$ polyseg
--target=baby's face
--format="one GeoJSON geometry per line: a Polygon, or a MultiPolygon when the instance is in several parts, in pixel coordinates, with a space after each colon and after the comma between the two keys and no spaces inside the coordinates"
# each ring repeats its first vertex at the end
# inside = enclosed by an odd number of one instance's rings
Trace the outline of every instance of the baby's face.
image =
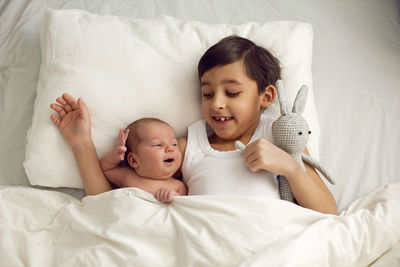
{"type": "Polygon", "coordinates": [[[138,166],[135,170],[139,176],[155,179],[168,179],[179,169],[181,162],[181,153],[179,149],[177,140],[173,131],[167,124],[156,122],[149,122],[139,128],[138,133],[140,141],[137,145],[135,151],[138,166]]]}

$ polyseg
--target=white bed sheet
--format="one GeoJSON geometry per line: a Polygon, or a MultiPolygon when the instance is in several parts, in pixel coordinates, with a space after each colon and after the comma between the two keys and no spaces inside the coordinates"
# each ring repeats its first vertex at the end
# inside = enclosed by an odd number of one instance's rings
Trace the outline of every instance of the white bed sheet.
{"type": "MultiPolygon", "coordinates": [[[[179,196],[170,204],[158,203],[151,194],[135,188],[125,188],[111,191],[95,196],[86,197],[81,201],[65,194],[23,187],[0,188],[0,247],[4,258],[0,260],[0,265],[6,266],[151,266],[302,266],[339,267],[343,266],[364,267],[372,263],[384,253],[400,243],[400,183],[381,187],[367,196],[355,202],[339,216],[325,215],[284,201],[258,197],[232,196],[179,196]]],[[[390,255],[378,260],[400,260],[400,255],[390,255]]]]}
{"type": "MultiPolygon", "coordinates": [[[[140,18],[155,18],[165,14],[187,20],[198,20],[211,23],[221,22],[238,23],[249,21],[262,22],[281,19],[305,21],[313,24],[315,37],[314,46],[313,73],[316,103],[321,127],[320,152],[320,161],[331,172],[338,184],[332,188],[340,210],[344,210],[351,202],[381,185],[400,181],[400,166],[397,153],[400,149],[400,104],[400,35],[399,2],[394,0],[382,1],[374,0],[326,1],[266,1],[258,0],[236,1],[199,1],[191,0],[183,1],[143,0],[131,1],[123,0],[113,1],[49,0],[7,0],[0,3],[0,185],[29,185],[22,166],[24,156],[27,132],[30,126],[40,62],[39,27],[40,20],[45,8],[76,8],[83,9],[96,13],[103,13],[140,18]],[[30,59],[28,64],[22,64],[26,58],[30,59]]],[[[80,197],[84,194],[78,190],[59,189],[80,197]]]]}

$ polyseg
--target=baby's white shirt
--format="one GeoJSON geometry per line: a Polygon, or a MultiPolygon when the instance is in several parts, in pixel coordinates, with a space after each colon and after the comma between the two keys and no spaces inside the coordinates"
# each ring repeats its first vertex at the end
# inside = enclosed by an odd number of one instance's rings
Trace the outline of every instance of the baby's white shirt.
{"type": "MultiPolygon", "coordinates": [[[[271,198],[280,199],[276,174],[266,171],[251,172],[245,164],[241,149],[237,149],[232,151],[219,151],[212,148],[208,140],[208,136],[213,133],[205,120],[199,120],[188,127],[188,138],[182,170],[183,178],[188,187],[188,195],[237,195],[260,196],[271,198]]],[[[272,124],[274,119],[262,113],[259,124],[254,133],[249,143],[253,142],[260,138],[264,138],[272,142],[272,124]]]]}

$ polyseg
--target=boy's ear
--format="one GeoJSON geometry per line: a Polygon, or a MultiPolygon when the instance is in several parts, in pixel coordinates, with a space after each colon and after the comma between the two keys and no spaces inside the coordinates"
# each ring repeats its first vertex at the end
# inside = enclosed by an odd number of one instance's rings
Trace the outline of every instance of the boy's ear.
{"type": "Polygon", "coordinates": [[[268,106],[272,104],[277,94],[277,91],[275,87],[276,86],[270,85],[269,84],[261,94],[262,99],[261,100],[261,108],[264,109],[268,107],[268,106]]]}
{"type": "Polygon", "coordinates": [[[135,169],[139,167],[140,165],[136,155],[132,152],[130,152],[127,156],[127,160],[130,166],[135,169]]]}

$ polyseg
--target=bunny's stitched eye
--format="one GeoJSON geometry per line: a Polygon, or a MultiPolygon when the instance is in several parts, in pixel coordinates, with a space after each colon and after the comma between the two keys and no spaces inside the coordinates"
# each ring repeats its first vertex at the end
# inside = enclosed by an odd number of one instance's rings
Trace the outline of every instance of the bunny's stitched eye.
{"type": "Polygon", "coordinates": [[[311,131],[308,131],[308,134],[311,134],[311,131]]]}
{"type": "Polygon", "coordinates": [[[297,134],[301,135],[304,133],[300,132],[297,134]]]}

